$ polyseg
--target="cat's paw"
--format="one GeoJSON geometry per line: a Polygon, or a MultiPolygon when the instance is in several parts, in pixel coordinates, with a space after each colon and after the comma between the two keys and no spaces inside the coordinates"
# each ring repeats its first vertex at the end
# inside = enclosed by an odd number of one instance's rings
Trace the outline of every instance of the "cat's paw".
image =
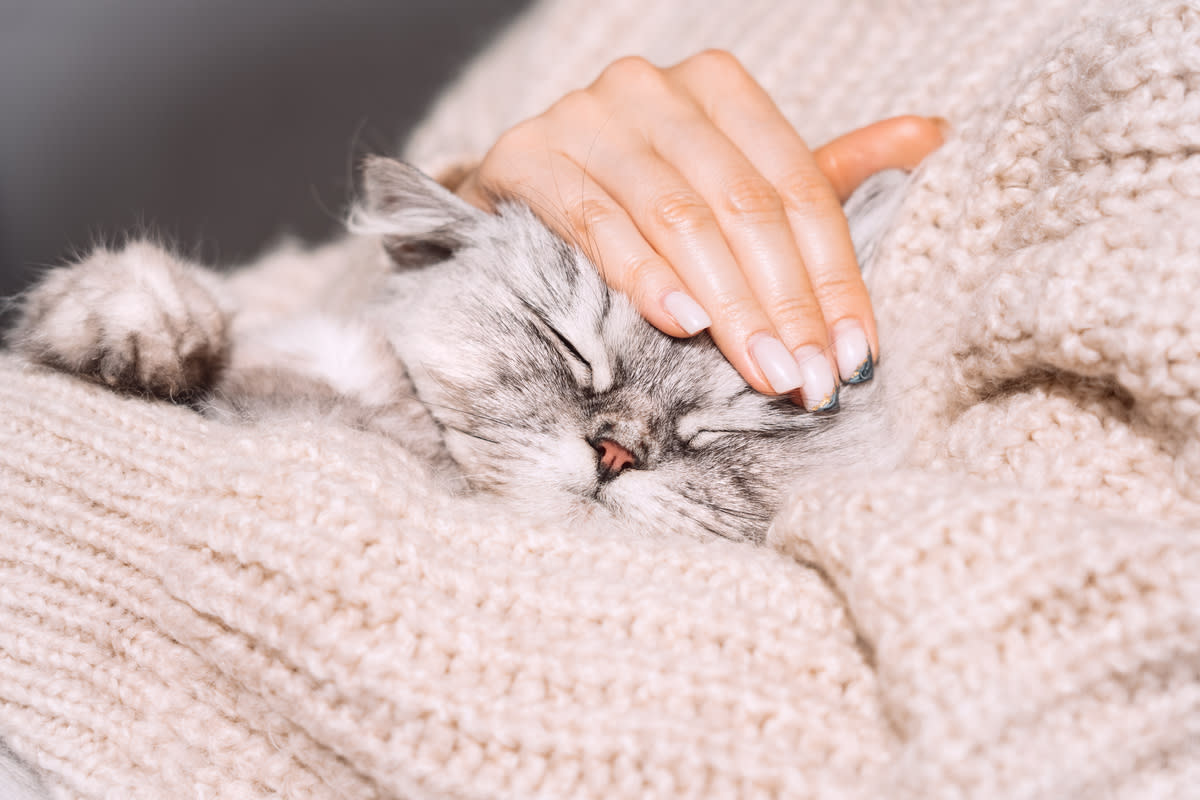
{"type": "Polygon", "coordinates": [[[226,357],[229,314],[219,301],[217,276],[183,262],[161,248],[146,242],[134,242],[118,251],[98,249],[80,263],[50,272],[26,297],[10,338],[13,348],[35,362],[89,378],[124,391],[143,392],[170,399],[183,399],[208,387],[215,381],[226,357]]]}

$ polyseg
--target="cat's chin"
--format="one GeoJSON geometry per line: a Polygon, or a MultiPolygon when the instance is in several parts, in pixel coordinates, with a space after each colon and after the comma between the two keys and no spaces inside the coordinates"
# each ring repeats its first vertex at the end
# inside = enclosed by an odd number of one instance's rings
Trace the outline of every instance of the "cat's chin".
{"type": "Polygon", "coordinates": [[[452,435],[451,440],[459,449],[461,473],[471,476],[467,483],[467,493],[478,493],[498,499],[506,508],[535,523],[567,524],[568,529],[637,537],[673,535],[702,540],[760,541],[769,521],[765,507],[740,502],[736,496],[712,498],[689,495],[687,476],[678,470],[667,471],[631,469],[604,481],[597,477],[592,459],[567,458],[563,451],[572,449],[561,442],[558,447],[528,448],[523,454],[532,461],[514,457],[500,469],[496,463],[461,448],[468,441],[452,435]]]}
{"type": "Polygon", "coordinates": [[[571,531],[573,535],[610,536],[615,538],[646,537],[651,531],[617,515],[609,508],[591,498],[579,494],[556,491],[547,495],[525,490],[510,493],[492,491],[492,496],[498,500],[506,511],[515,511],[532,524],[571,531]]]}

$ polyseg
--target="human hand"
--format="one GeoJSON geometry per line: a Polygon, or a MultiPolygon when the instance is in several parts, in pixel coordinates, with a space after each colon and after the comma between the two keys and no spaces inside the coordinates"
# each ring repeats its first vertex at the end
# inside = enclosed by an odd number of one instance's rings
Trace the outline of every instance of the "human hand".
{"type": "Polygon", "coordinates": [[[508,130],[456,190],[468,201],[490,211],[497,199],[514,198],[525,202],[558,234],[579,244],[613,287],[626,293],[649,323],[672,336],[692,336],[707,327],[721,351],[756,391],[778,394],[799,391],[806,409],[821,410],[836,407],[838,381],[849,381],[880,350],[870,301],[857,265],[841,203],[868,176],[887,167],[912,168],[943,141],[940,123],[923,117],[898,117],[856,130],[812,152],[768,96],[730,53],[708,50],[666,69],[633,56],[612,63],[591,86],[568,94],[543,113],[508,130]]]}

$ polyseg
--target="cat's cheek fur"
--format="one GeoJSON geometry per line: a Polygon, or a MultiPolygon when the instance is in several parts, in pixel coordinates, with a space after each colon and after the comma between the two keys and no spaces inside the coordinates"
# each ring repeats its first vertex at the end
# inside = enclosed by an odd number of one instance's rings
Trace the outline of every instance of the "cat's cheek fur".
{"type": "Polygon", "coordinates": [[[465,434],[448,429],[445,434],[446,445],[462,471],[467,488],[503,498],[506,506],[526,517],[568,524],[594,522],[613,531],[631,529],[612,509],[597,500],[595,454],[584,441],[569,435],[546,435],[523,439],[519,446],[510,445],[504,453],[465,434]]]}
{"type": "Polygon", "coordinates": [[[570,498],[591,498],[596,484],[596,454],[582,438],[570,431],[554,431],[543,434],[525,432],[519,440],[497,445],[448,427],[444,438],[451,454],[462,467],[469,484],[497,493],[518,498],[524,492],[544,503],[547,498],[559,495],[570,498]]]}
{"type": "Polygon", "coordinates": [[[683,470],[669,469],[646,471],[630,471],[619,476],[604,488],[601,501],[627,529],[651,535],[684,535],[699,539],[711,538],[715,535],[729,539],[755,541],[756,537],[714,514],[702,505],[683,496],[676,487],[687,480],[695,480],[696,476],[686,476],[683,470]]]}

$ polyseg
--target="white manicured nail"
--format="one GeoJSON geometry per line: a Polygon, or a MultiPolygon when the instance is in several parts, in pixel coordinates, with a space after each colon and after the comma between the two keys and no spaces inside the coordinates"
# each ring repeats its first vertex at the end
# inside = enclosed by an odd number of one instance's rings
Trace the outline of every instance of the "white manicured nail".
{"type": "Polygon", "coordinates": [[[810,411],[829,411],[838,408],[838,393],[836,380],[828,359],[820,348],[811,345],[796,350],[794,356],[803,377],[802,388],[806,409],[810,411]]]}
{"type": "Polygon", "coordinates": [[[781,394],[794,390],[802,385],[804,378],[796,361],[782,343],[773,337],[764,334],[756,336],[751,342],[750,347],[751,354],[774,391],[781,394]]]}
{"type": "Polygon", "coordinates": [[[839,373],[844,383],[853,384],[865,382],[873,377],[873,360],[864,329],[857,320],[845,319],[836,324],[833,329],[836,359],[839,373]]]}
{"type": "Polygon", "coordinates": [[[712,322],[710,318],[704,310],[696,301],[686,294],[680,291],[673,291],[664,297],[662,303],[664,308],[689,335],[693,335],[711,326],[712,322]]]}

